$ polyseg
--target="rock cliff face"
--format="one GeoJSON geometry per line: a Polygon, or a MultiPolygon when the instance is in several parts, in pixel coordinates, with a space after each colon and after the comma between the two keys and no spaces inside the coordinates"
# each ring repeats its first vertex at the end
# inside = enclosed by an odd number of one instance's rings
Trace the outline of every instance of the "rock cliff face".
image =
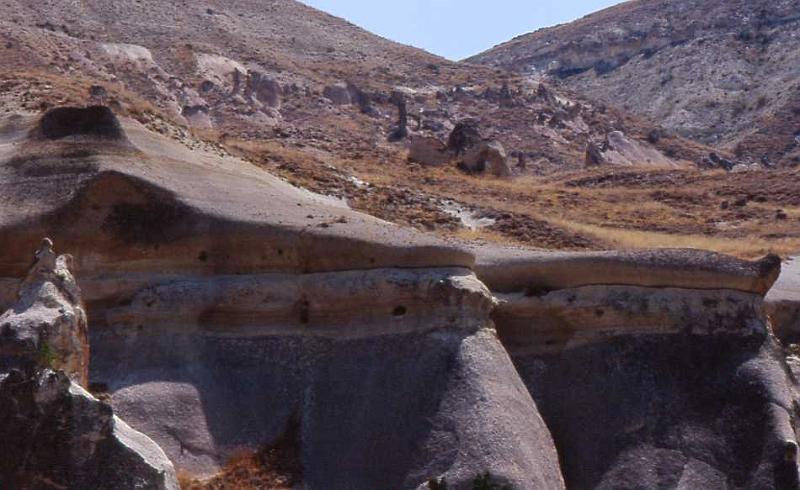
{"type": "Polygon", "coordinates": [[[18,303],[0,317],[0,449],[0,488],[131,488],[173,490],[178,488],[172,463],[151,439],[133,430],[114,414],[112,408],[86,392],[89,359],[85,317],[78,288],[69,268],[70,256],[55,257],[50,239],[46,239],[36,254],[34,265],[20,286],[18,303]]]}
{"type": "Polygon", "coordinates": [[[725,257],[691,251],[667,251],[640,253],[550,254],[509,250],[479,250],[476,270],[491,288],[503,291],[493,315],[500,336],[553,434],[568,488],[797,488],[797,439],[794,431],[796,380],[789,372],[781,347],[769,331],[761,299],[776,278],[781,265],[774,256],[757,263],[745,263],[725,257]]]}
{"type": "Polygon", "coordinates": [[[797,257],[793,257],[784,266],[779,279],[766,297],[766,307],[771,319],[775,333],[782,341],[788,344],[796,344],[800,339],[800,261],[797,257]]]}
{"type": "Polygon", "coordinates": [[[793,165],[800,163],[800,144],[797,140],[797,123],[800,116],[800,96],[797,29],[800,5],[796,0],[747,1],[743,0],[638,0],[626,2],[571,23],[527,34],[478,55],[469,61],[540,75],[562,83],[571,89],[647,117],[685,136],[733,150],[740,157],[776,164],[793,165]]]}
{"type": "Polygon", "coordinates": [[[66,481],[88,486],[174,488],[173,466],[197,478],[212,477],[242,448],[257,451],[287,439],[296,484],[313,489],[426,488],[433,479],[456,489],[471,489],[477,475],[520,489],[677,487],[682,488],[797,488],[796,383],[766,322],[761,301],[780,273],[780,261],[773,256],[754,263],[692,250],[568,254],[492,248],[468,249],[355,212],[343,203],[296,188],[236,158],[182,146],[100,108],[58,110],[39,117],[19,115],[0,124],[0,272],[3,307],[13,308],[2,316],[1,442],[22,440],[34,425],[56,438],[25,440],[36,456],[23,466],[11,459],[2,474],[9,482],[66,481]],[[75,255],[56,258],[49,240],[41,244],[32,272],[21,282],[30,263],[25,247],[34,247],[45,231],[75,255]],[[86,316],[89,321],[89,379],[127,425],[77,383],[86,381],[86,316]],[[69,437],[57,434],[64,425],[75,428],[69,437]],[[80,270],[80,293],[70,270],[80,270]],[[54,348],[38,349],[43,338],[54,348]]]}
{"type": "MultiPolygon", "coordinates": [[[[1,202],[0,234],[11,238],[0,254],[0,274],[11,278],[25,263],[22,246],[44,229],[75,253],[91,325],[92,385],[106,390],[120,416],[160,444],[177,467],[197,476],[212,476],[237,450],[259,448],[281,438],[291,424],[300,424],[297,459],[302,465],[305,488],[411,488],[444,478],[453,488],[469,488],[474,477],[487,471],[496,479],[523,488],[563,488],[563,483],[553,442],[532,399],[493,330],[490,315],[494,299],[472,273],[473,255],[427,236],[351,211],[343,203],[298,189],[239,160],[185,149],[128,121],[112,122],[122,130],[112,139],[79,129],[34,143],[31,138],[42,133],[42,119],[20,117],[7,124],[0,150],[0,195],[13,197],[1,202]]],[[[107,112],[91,109],[95,124],[107,124],[107,112]]]]}

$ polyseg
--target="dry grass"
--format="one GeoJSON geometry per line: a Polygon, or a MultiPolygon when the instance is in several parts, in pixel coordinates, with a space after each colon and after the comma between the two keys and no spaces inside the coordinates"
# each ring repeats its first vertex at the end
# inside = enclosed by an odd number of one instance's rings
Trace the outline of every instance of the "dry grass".
{"type": "Polygon", "coordinates": [[[699,235],[686,235],[611,228],[574,222],[558,219],[551,219],[553,223],[576,232],[592,236],[616,249],[657,248],[690,248],[708,250],[738,256],[744,258],[758,258],[770,253],[774,253],[785,256],[791,255],[800,250],[800,239],[777,239],[773,240],[759,239],[728,239],[711,236],[699,235]]]}
{"type": "Polygon", "coordinates": [[[423,212],[413,206],[387,209],[398,189],[438,199],[453,200],[492,217],[499,217],[495,226],[480,230],[454,229],[449,225],[436,231],[463,239],[522,245],[537,248],[702,248],[743,257],[756,257],[770,252],[786,255],[800,252],[800,197],[793,190],[800,182],[797,172],[776,172],[739,175],[716,171],[635,169],[597,169],[545,176],[527,176],[509,179],[467,175],[450,166],[430,168],[407,164],[402,150],[393,155],[378,150],[364,158],[346,158],[342,154],[328,155],[323,152],[285,146],[278,142],[234,142],[228,145],[244,156],[273,162],[269,170],[281,174],[289,161],[294,168],[284,174],[291,182],[325,192],[332,172],[350,174],[373,184],[369,197],[346,196],[355,208],[386,219],[415,226],[421,215],[433,215],[430,210],[423,212]],[[734,203],[743,196],[749,197],[746,205],[737,207],[734,203]],[[787,218],[779,221],[775,215],[780,208],[787,218]]]}
{"type": "Polygon", "coordinates": [[[296,487],[301,483],[303,474],[299,436],[300,425],[291,420],[286,431],[274,444],[259,451],[243,449],[235,452],[219,474],[207,480],[199,480],[182,470],[178,475],[179,485],[182,490],[288,490],[296,487]]]}

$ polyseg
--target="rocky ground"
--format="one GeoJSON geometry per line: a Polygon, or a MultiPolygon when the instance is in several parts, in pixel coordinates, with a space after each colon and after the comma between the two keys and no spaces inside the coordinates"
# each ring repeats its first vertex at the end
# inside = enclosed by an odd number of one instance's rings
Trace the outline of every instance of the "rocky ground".
{"type": "Polygon", "coordinates": [[[623,3],[574,22],[524,35],[474,57],[468,61],[512,70],[537,79],[543,79],[656,121],[679,134],[727,149],[741,159],[771,165],[796,167],[800,162],[800,144],[798,126],[800,119],[800,86],[798,82],[798,28],[800,3],[794,0],[743,1],[715,0],[637,0],[623,3]]]}

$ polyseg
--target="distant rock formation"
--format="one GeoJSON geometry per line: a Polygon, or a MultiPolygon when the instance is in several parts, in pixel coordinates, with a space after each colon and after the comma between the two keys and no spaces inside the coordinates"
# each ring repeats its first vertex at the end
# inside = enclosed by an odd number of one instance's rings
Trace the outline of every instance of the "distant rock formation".
{"type": "Polygon", "coordinates": [[[679,162],[667,157],[655,148],[646,143],[629,138],[620,131],[611,131],[601,143],[591,141],[587,143],[585,162],[586,167],[605,165],[638,166],[672,167],[683,166],[686,162],[679,162]]]}
{"type": "Polygon", "coordinates": [[[69,268],[70,256],[55,257],[50,239],[45,239],[36,254],[34,264],[19,288],[19,302],[0,317],[0,453],[0,488],[132,488],[174,490],[178,489],[173,467],[159,447],[147,437],[133,430],[113,414],[111,407],[95,398],[86,391],[89,357],[85,314],[82,307],[80,292],[69,268]]]}
{"type": "Polygon", "coordinates": [[[480,63],[558,81],[559,85],[602,102],[627,109],[681,135],[724,148],[735,148],[736,157],[754,162],[766,157],[775,164],[796,166],[800,161],[800,146],[793,141],[800,117],[800,93],[797,89],[795,68],[800,62],[800,43],[796,37],[798,1],[765,0],[758,2],[743,0],[652,0],[644,2],[624,2],[572,22],[522,35],[469,59],[470,63],[480,63]],[[775,74],[764,78],[763,73],[775,74]]]}
{"type": "Polygon", "coordinates": [[[398,119],[396,124],[392,129],[389,135],[389,141],[399,141],[407,138],[409,134],[408,125],[408,113],[406,96],[402,93],[398,92],[394,92],[391,97],[391,102],[397,106],[398,119]]]}
{"type": "Polygon", "coordinates": [[[438,166],[447,164],[452,159],[452,155],[447,149],[445,145],[437,138],[430,136],[413,135],[409,147],[409,151],[408,160],[428,166],[438,166]]]}
{"type": "Polygon", "coordinates": [[[488,173],[498,177],[508,177],[511,173],[506,152],[501,143],[497,141],[488,141],[472,147],[464,155],[460,164],[461,168],[469,172],[478,173],[488,173]]]}

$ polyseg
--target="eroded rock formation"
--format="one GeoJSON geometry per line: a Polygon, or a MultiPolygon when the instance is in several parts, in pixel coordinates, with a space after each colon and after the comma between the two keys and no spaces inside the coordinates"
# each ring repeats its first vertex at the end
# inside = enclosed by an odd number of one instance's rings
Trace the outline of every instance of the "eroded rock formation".
{"type": "MultiPolygon", "coordinates": [[[[257,451],[293,434],[292,467],[302,468],[302,486],[313,489],[426,488],[429,481],[446,481],[449,488],[470,489],[476,476],[489,473],[493,481],[519,488],[796,488],[797,444],[794,429],[796,385],[763,313],[763,297],[779,275],[780,261],[774,257],[751,263],[700,251],[654,251],[577,254],[482,248],[473,251],[354,212],[340,202],[298,189],[240,160],[182,146],[127,120],[109,122],[117,131],[112,138],[105,112],[62,111],[64,130],[41,145],[43,119],[22,114],[0,124],[0,197],[0,235],[10,238],[0,250],[0,303],[14,307],[2,320],[12,326],[36,325],[29,318],[50,318],[60,335],[79,333],[80,312],[89,312],[92,386],[105,391],[118,415],[160,445],[177,468],[197,477],[213,476],[242,447],[257,451]],[[74,254],[80,271],[85,311],[66,258],[56,258],[49,241],[42,244],[30,279],[20,282],[30,264],[28,253],[46,230],[74,254]],[[69,125],[69,114],[78,114],[81,125],[69,125]]],[[[71,424],[80,435],[56,453],[81,463],[66,476],[90,483],[107,458],[123,458],[132,470],[105,478],[140,475],[159,489],[172,485],[170,467],[152,441],[130,430],[104,405],[67,378],[84,379],[85,363],[47,355],[69,374],[40,366],[42,356],[6,356],[25,342],[2,344],[7,372],[0,381],[0,397],[8,440],[21,437],[23,424],[71,424]],[[74,444],[87,438],[97,444],[84,459],[76,459],[74,444]],[[35,416],[27,409],[44,400],[35,416]]],[[[67,478],[27,467],[12,478],[67,478]]],[[[43,451],[39,462],[57,457],[43,451]]]]}
{"type": "Polygon", "coordinates": [[[109,405],[98,400],[86,391],[89,358],[85,317],[78,288],[69,268],[70,256],[55,256],[50,239],[45,239],[36,254],[34,264],[20,288],[18,302],[0,317],[0,450],[0,488],[114,488],[177,489],[173,466],[155,443],[117,418],[109,405]]]}
{"type": "Polygon", "coordinates": [[[781,275],[774,287],[770,290],[765,299],[765,304],[770,317],[773,328],[777,337],[787,344],[795,344],[800,342],[800,260],[795,257],[784,265],[781,275]]]}
{"type": "Polygon", "coordinates": [[[795,381],[789,374],[781,348],[769,331],[763,309],[763,296],[778,276],[780,261],[772,256],[754,264],[698,251],[658,251],[638,253],[552,254],[498,249],[478,251],[477,274],[497,293],[500,303],[493,315],[499,333],[552,432],[568,488],[797,488],[797,439],[793,428],[795,381]]]}
{"type": "Polygon", "coordinates": [[[154,438],[179,468],[199,477],[213,475],[234,451],[259,448],[280,438],[292,420],[300,425],[299,454],[305,488],[413,488],[443,477],[451,488],[470,488],[474,477],[487,471],[497,480],[522,488],[563,488],[554,445],[532,399],[495,334],[490,320],[493,298],[472,272],[473,255],[450,244],[355,212],[340,203],[291,186],[242,161],[188,150],[125,120],[120,123],[133,147],[129,152],[112,142],[97,142],[92,161],[70,156],[78,143],[70,134],[40,154],[26,142],[39,123],[35,118],[18,118],[0,146],[0,191],[13,196],[13,206],[0,201],[0,232],[13,238],[11,247],[0,250],[0,275],[7,277],[25,264],[21,246],[46,227],[75,253],[91,323],[92,382],[106,389],[116,410],[135,428],[154,438]]]}

